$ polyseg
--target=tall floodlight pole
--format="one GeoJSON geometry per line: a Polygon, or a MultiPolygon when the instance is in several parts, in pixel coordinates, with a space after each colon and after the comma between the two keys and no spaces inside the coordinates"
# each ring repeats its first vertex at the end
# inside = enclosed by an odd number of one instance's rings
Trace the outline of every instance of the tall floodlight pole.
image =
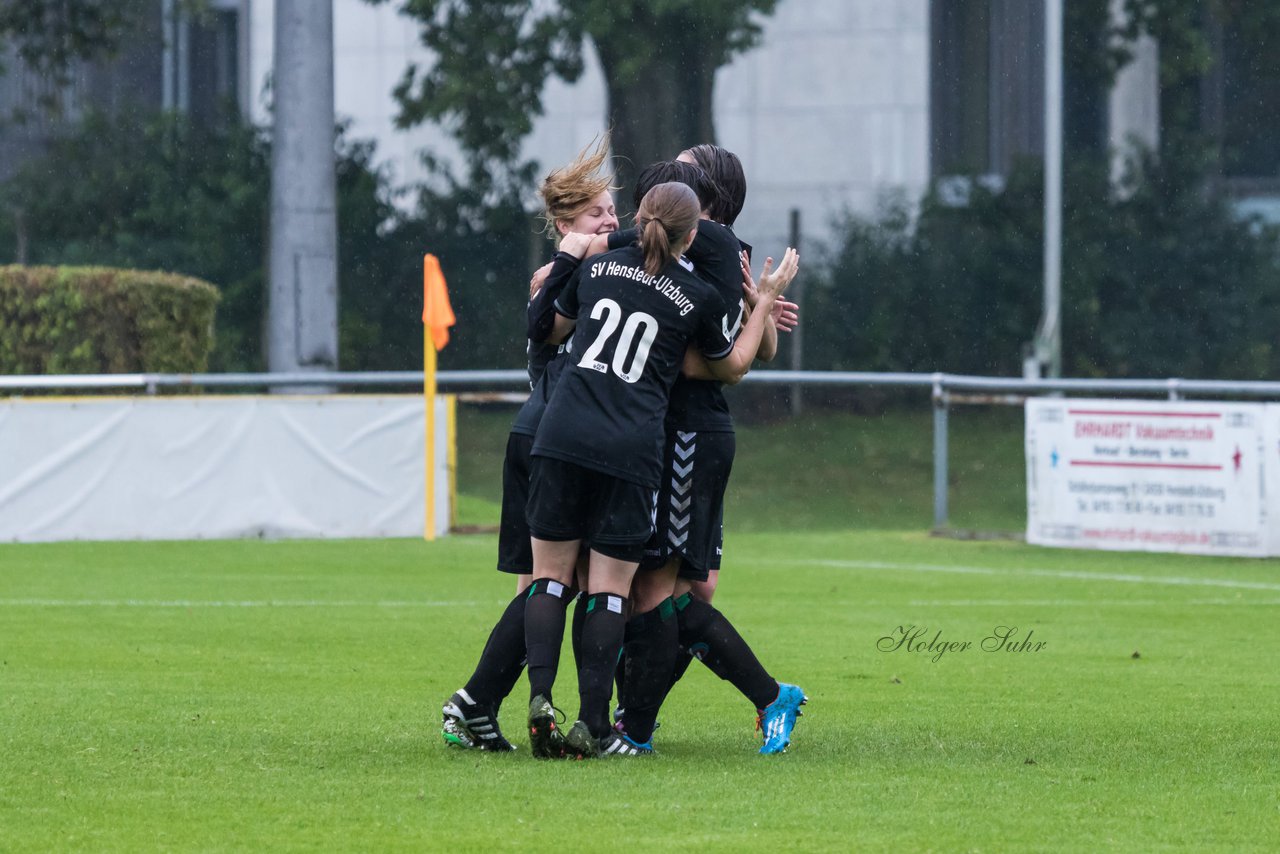
{"type": "Polygon", "coordinates": [[[274,108],[271,195],[270,277],[267,334],[268,369],[273,372],[322,371],[337,369],[337,242],[334,133],[333,15],[332,0],[275,0],[273,95],[274,108]]]}
{"type": "Polygon", "coordinates": [[[1049,377],[1060,377],[1062,365],[1061,348],[1061,276],[1063,101],[1063,0],[1045,0],[1044,165],[1044,231],[1043,262],[1044,298],[1043,311],[1034,347],[1036,361],[1047,370],[1049,377]]]}

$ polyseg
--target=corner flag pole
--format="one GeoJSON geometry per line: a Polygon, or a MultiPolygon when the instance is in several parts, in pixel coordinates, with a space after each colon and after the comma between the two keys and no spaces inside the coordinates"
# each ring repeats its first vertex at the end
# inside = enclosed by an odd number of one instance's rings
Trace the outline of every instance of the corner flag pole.
{"type": "Polygon", "coordinates": [[[431,541],[436,540],[435,519],[435,499],[436,495],[434,450],[435,446],[435,400],[437,389],[435,373],[437,360],[437,355],[431,333],[431,327],[424,322],[424,380],[425,426],[424,451],[425,469],[425,503],[424,540],[431,541]]]}
{"type": "Polygon", "coordinates": [[[433,254],[425,254],[423,269],[423,322],[425,431],[424,447],[425,483],[425,500],[424,539],[432,542],[436,537],[436,462],[435,458],[436,436],[436,380],[437,352],[447,344],[449,339],[448,327],[455,325],[456,320],[450,304],[446,285],[438,259],[433,254]]]}

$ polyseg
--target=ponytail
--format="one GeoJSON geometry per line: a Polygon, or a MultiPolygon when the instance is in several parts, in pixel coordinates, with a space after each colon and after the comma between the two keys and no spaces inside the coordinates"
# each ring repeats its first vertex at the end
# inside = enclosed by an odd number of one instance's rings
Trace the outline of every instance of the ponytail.
{"type": "Polygon", "coordinates": [[[655,218],[645,221],[640,239],[640,243],[644,253],[644,269],[651,275],[657,275],[673,256],[671,250],[669,236],[663,224],[655,218]]]}
{"type": "Polygon", "coordinates": [[[647,273],[655,276],[684,249],[683,239],[697,223],[701,212],[699,201],[693,190],[683,183],[670,182],[654,186],[642,199],[635,220],[640,231],[640,244],[644,253],[644,266],[647,273]]]}

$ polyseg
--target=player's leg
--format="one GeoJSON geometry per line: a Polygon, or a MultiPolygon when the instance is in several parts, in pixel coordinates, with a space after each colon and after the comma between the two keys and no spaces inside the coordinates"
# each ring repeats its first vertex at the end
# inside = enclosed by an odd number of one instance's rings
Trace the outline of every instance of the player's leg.
{"type": "Polygon", "coordinates": [[[711,603],[718,585],[720,570],[716,568],[708,570],[708,578],[704,581],[696,582],[692,582],[690,586],[690,591],[697,598],[707,603],[711,603]]]}
{"type": "Polygon", "coordinates": [[[476,668],[464,687],[455,692],[442,708],[442,731],[446,744],[467,748],[477,748],[494,751],[508,751],[516,749],[502,734],[498,724],[498,710],[501,702],[512,689],[524,667],[525,652],[524,623],[525,595],[519,592],[509,603],[489,636],[476,668]]]}
{"type": "Polygon", "coordinates": [[[783,752],[787,746],[801,706],[808,701],[802,690],[794,685],[779,682],[763,666],[750,646],[726,617],[715,607],[695,597],[686,589],[675,598],[681,648],[697,658],[718,676],[734,685],[757,708],[759,725],[764,735],[763,753],[783,752]]]}
{"type": "Polygon", "coordinates": [[[609,732],[608,705],[611,694],[614,665],[621,650],[631,578],[636,570],[636,562],[599,552],[593,548],[582,643],[582,661],[579,669],[580,719],[585,722],[594,737],[601,738],[609,732]]]}
{"type": "Polygon", "coordinates": [[[536,758],[558,758],[563,755],[552,691],[557,674],[568,605],[572,598],[570,583],[579,541],[548,541],[535,538],[533,542],[535,561],[534,579],[525,598],[524,618],[528,677],[530,686],[530,700],[528,720],[532,752],[536,758]]]}
{"type": "Polygon", "coordinates": [[[525,598],[525,633],[531,696],[542,695],[549,701],[558,668],[559,655],[564,633],[567,606],[572,596],[572,577],[579,541],[552,541],[534,538],[533,543],[535,564],[534,579],[525,598]]]}
{"type": "Polygon", "coordinates": [[[681,514],[674,511],[680,502],[672,502],[673,487],[682,483],[672,469],[679,438],[672,430],[666,434],[664,445],[664,468],[660,483],[654,517],[654,532],[646,546],[632,587],[630,616],[626,628],[623,654],[619,661],[618,686],[618,707],[615,717],[620,727],[641,744],[648,743],[652,736],[658,710],[671,682],[671,675],[679,652],[677,642],[672,597],[679,561],[669,559],[668,530],[672,522],[681,522],[681,514]],[[627,712],[635,712],[630,719],[626,719],[627,712]]]}
{"type": "Polygon", "coordinates": [[[552,702],[552,690],[557,674],[568,604],[572,597],[572,584],[583,527],[584,485],[580,467],[548,458],[534,457],[527,513],[532,539],[533,581],[525,598],[524,620],[528,679],[530,683],[529,727],[534,755],[539,758],[559,757],[561,739],[552,702]]]}
{"type": "Polygon", "coordinates": [[[575,584],[577,592],[574,601],[574,609],[570,624],[571,647],[576,668],[581,662],[581,643],[583,626],[586,614],[587,582],[587,576],[589,565],[589,551],[584,545],[580,547],[577,565],[575,571],[575,584]]]}
{"type": "MultiPolygon", "coordinates": [[[[692,590],[695,596],[707,593],[703,600],[709,602],[718,578],[723,548],[723,514],[724,498],[736,451],[736,438],[732,432],[701,431],[672,433],[683,466],[671,470],[671,485],[681,491],[674,494],[667,512],[667,521],[672,527],[667,544],[669,552],[680,558],[678,587],[672,597],[692,590]]],[[[682,678],[692,660],[691,654],[682,646],[673,665],[668,691],[682,678]]]]}
{"type": "Polygon", "coordinates": [[[636,743],[646,745],[651,741],[659,709],[671,683],[672,673],[679,653],[676,615],[672,596],[680,562],[677,557],[654,569],[641,568],[635,575],[631,594],[632,614],[626,625],[624,649],[627,664],[623,689],[619,699],[620,720],[623,731],[636,743]]]}
{"type": "Polygon", "coordinates": [[[598,475],[592,503],[593,513],[590,524],[591,559],[588,577],[588,593],[582,640],[582,654],[578,674],[580,701],[580,717],[566,737],[567,745],[579,758],[605,754],[635,755],[643,751],[630,745],[610,728],[608,712],[616,663],[621,652],[628,611],[628,594],[646,542],[651,534],[656,494],[654,490],[604,475],[598,475]]]}
{"type": "Polygon", "coordinates": [[[532,555],[525,509],[528,497],[530,437],[513,432],[508,439],[503,468],[503,494],[499,540],[498,570],[516,575],[516,593],[491,631],[472,676],[442,707],[442,734],[447,745],[496,751],[515,750],[514,746],[502,736],[498,723],[498,713],[501,703],[513,688],[523,670],[525,657],[524,616],[524,592],[532,581],[532,555]]]}
{"type": "Polygon", "coordinates": [[[679,434],[697,440],[689,442],[690,479],[687,536],[682,542],[671,541],[682,557],[675,597],[679,643],[682,653],[674,670],[672,686],[692,657],[697,657],[715,673],[738,688],[764,718],[776,719],[774,739],[766,739],[767,752],[779,752],[787,744],[804,692],[783,686],[769,673],[730,621],[708,602],[718,580],[723,547],[723,500],[736,448],[732,433],[703,432],[679,434]],[[698,598],[693,591],[701,591],[708,599],[698,598]],[[783,718],[773,713],[785,709],[783,718]]]}

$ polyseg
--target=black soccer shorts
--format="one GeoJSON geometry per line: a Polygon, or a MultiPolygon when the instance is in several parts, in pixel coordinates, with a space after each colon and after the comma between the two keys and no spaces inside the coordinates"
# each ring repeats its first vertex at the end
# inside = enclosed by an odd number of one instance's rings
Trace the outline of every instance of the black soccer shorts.
{"type": "Polygon", "coordinates": [[[526,508],[528,502],[530,475],[530,453],[535,437],[512,432],[509,436],[503,466],[502,480],[503,484],[499,538],[497,570],[517,574],[531,574],[533,569],[533,562],[526,508]]]}
{"type": "Polygon", "coordinates": [[[552,457],[534,456],[532,462],[527,516],[530,533],[539,539],[554,541],[582,539],[595,551],[623,561],[640,562],[646,542],[653,534],[656,490],[552,457]]]}
{"type": "Polygon", "coordinates": [[[710,571],[720,569],[723,541],[723,520],[724,498],[736,450],[736,438],[732,432],[673,431],[666,437],[663,481],[659,493],[655,535],[646,545],[641,569],[655,569],[666,564],[674,555],[680,558],[679,577],[693,581],[707,581],[710,571]]]}

